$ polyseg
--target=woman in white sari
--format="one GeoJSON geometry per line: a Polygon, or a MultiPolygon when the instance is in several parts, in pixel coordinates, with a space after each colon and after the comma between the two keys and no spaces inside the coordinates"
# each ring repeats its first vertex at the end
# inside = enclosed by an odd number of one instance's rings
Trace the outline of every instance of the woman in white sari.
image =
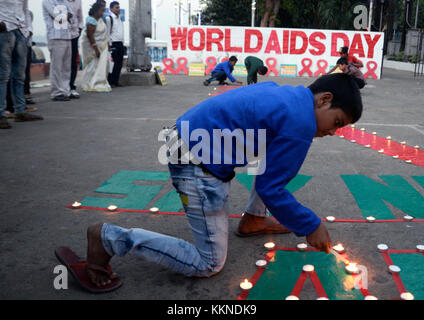
{"type": "Polygon", "coordinates": [[[105,8],[97,2],[90,8],[89,15],[86,20],[86,27],[83,33],[81,44],[82,48],[83,73],[81,86],[84,91],[97,92],[110,92],[111,88],[107,80],[109,69],[109,63],[110,57],[108,45],[109,39],[109,34],[105,23],[102,18],[105,8]]]}

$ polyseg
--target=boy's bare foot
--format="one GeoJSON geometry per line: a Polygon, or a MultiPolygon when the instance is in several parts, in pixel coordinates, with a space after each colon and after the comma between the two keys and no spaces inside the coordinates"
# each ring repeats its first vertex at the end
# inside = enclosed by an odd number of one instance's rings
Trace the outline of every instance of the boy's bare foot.
{"type": "MultiPolygon", "coordinates": [[[[87,251],[87,264],[98,266],[104,269],[108,269],[108,265],[111,257],[105,250],[102,243],[101,236],[101,232],[103,224],[96,224],[98,225],[90,226],[87,230],[87,238],[88,242],[87,251]]],[[[111,283],[111,279],[112,280],[118,277],[114,272],[109,277],[106,273],[99,271],[91,269],[86,269],[91,281],[98,287],[103,287],[111,283]]]]}
{"type": "Polygon", "coordinates": [[[245,237],[250,236],[264,234],[274,234],[289,233],[292,231],[277,222],[267,217],[263,217],[255,216],[249,213],[245,213],[242,218],[239,224],[238,229],[239,230],[235,233],[239,236],[245,237]]]}

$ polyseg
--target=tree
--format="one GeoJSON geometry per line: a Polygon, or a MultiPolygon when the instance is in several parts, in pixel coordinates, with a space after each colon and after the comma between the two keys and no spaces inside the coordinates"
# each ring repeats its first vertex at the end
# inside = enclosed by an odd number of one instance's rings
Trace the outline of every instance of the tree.
{"type": "Polygon", "coordinates": [[[277,21],[277,17],[280,9],[281,1],[279,0],[266,0],[265,5],[265,9],[260,25],[262,27],[275,27],[277,21]]]}
{"type": "Polygon", "coordinates": [[[251,22],[251,0],[208,0],[206,2],[207,6],[202,13],[202,24],[211,25],[241,26],[250,26],[251,22]]]}

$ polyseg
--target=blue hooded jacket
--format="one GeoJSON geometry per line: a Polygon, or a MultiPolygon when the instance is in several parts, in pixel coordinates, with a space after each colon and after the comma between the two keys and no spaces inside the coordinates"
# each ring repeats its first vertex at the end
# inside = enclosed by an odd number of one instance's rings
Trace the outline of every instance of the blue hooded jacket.
{"type": "Polygon", "coordinates": [[[256,191],[268,209],[279,222],[299,236],[309,235],[320,225],[321,219],[311,210],[301,205],[285,187],[298,173],[304,161],[317,130],[314,108],[314,98],[311,90],[302,86],[280,86],[273,82],[265,82],[232,90],[204,101],[188,111],[177,120],[177,127],[181,137],[186,144],[202,163],[205,168],[217,177],[224,180],[234,175],[234,168],[248,165],[248,150],[254,150],[256,156],[260,148],[265,149],[265,158],[262,162],[262,171],[256,177],[256,191]],[[232,142],[229,148],[219,147],[216,137],[221,138],[220,143],[224,140],[226,135],[232,142]],[[244,144],[246,152],[240,157],[237,139],[241,139],[244,144]],[[214,141],[207,144],[201,144],[203,149],[198,150],[200,142],[209,137],[213,137],[214,141]],[[249,130],[255,133],[249,137],[249,130]],[[214,135],[217,131],[222,136],[214,135]]]}

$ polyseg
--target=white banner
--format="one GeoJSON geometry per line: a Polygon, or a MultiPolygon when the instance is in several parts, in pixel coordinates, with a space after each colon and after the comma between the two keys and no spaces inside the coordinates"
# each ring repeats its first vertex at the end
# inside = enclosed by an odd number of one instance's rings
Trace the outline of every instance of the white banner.
{"type": "Polygon", "coordinates": [[[209,74],[215,65],[234,55],[239,59],[232,75],[239,76],[245,75],[244,64],[244,58],[251,55],[262,59],[269,70],[268,76],[303,76],[316,77],[329,71],[340,57],[338,52],[341,47],[345,46],[349,47],[349,54],[361,60],[364,66],[361,70],[367,78],[379,79],[381,75],[381,69],[383,58],[384,33],[355,31],[302,29],[262,28],[213,26],[170,26],[165,52],[168,56],[152,57],[152,62],[158,62],[165,74],[189,74],[190,63],[203,63],[205,67],[205,74],[209,74]]]}

